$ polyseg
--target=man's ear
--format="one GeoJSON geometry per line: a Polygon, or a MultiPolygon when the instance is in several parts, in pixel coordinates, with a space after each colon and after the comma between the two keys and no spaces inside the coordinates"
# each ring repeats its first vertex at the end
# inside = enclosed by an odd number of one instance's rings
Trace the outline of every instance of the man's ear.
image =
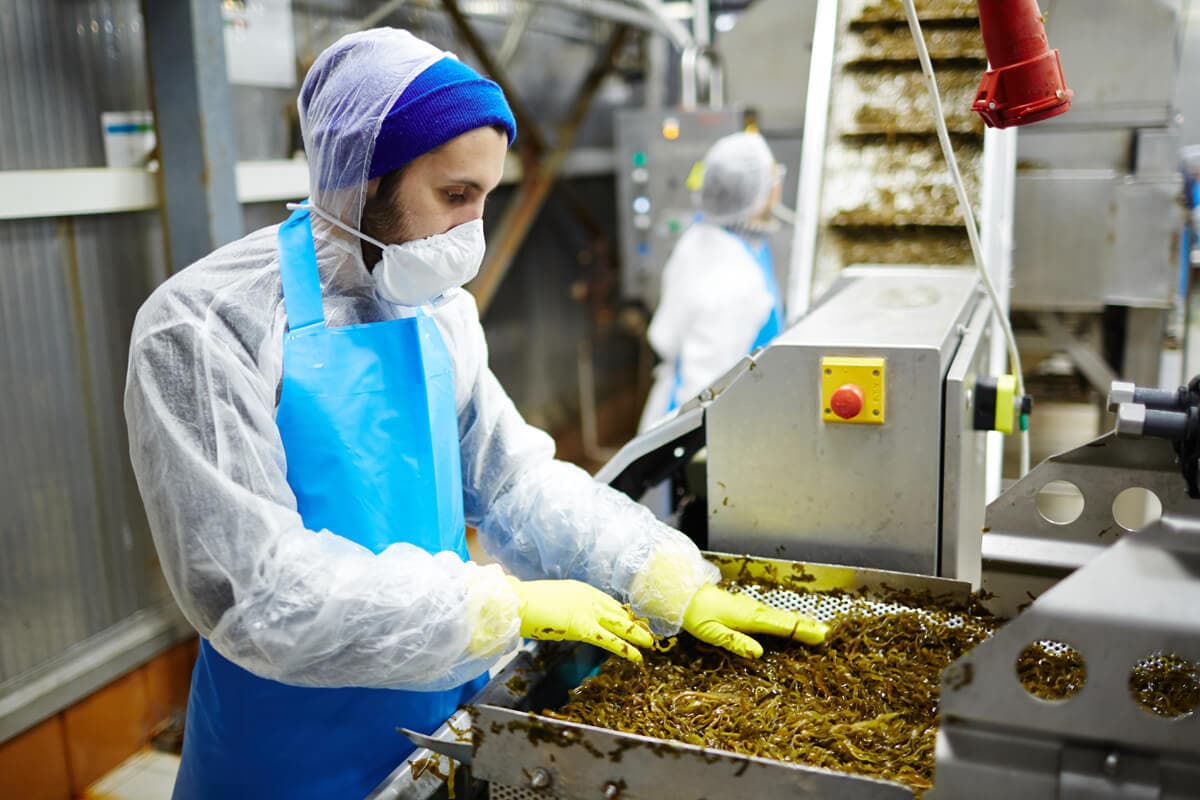
{"type": "Polygon", "coordinates": [[[376,198],[382,178],[378,177],[369,180],[367,184],[367,200],[371,201],[376,198]]]}

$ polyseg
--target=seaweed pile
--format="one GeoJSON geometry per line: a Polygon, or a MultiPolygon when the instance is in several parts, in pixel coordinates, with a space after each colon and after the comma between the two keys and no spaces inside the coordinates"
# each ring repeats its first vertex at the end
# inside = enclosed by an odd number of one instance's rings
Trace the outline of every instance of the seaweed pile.
{"type": "Polygon", "coordinates": [[[1200,709],[1200,666],[1173,655],[1159,655],[1138,663],[1131,672],[1129,686],[1135,702],[1145,711],[1166,718],[1182,718],[1200,709]]]}
{"type": "Polygon", "coordinates": [[[568,704],[547,716],[632,733],[902,782],[920,793],[932,785],[941,670],[990,635],[999,622],[983,612],[948,611],[937,607],[879,606],[858,599],[831,622],[832,628],[826,643],[813,647],[761,637],[766,652],[760,660],[742,659],[683,635],[673,649],[646,655],[644,667],[611,658],[596,675],[574,690],[568,704]]]}

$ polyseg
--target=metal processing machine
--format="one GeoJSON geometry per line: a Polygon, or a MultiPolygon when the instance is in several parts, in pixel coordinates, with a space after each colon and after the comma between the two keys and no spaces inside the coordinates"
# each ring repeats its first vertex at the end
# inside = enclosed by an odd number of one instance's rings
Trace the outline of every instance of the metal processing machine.
{"type": "MultiPolygon", "coordinates": [[[[843,530],[853,547],[832,548],[833,539],[795,516],[797,535],[781,538],[794,561],[710,553],[727,579],[765,571],[802,590],[773,590],[760,599],[827,619],[840,608],[822,595],[833,588],[884,606],[896,590],[927,592],[962,603],[973,588],[966,580],[866,567],[859,563],[921,556],[926,564],[982,566],[983,602],[1012,620],[949,666],[942,674],[934,781],[926,798],[1199,798],[1200,782],[1200,618],[1189,611],[1200,605],[1200,509],[1193,497],[1200,461],[1200,379],[1174,393],[1116,384],[1110,400],[1119,413],[1117,431],[1041,464],[989,505],[981,526],[981,460],[973,429],[989,309],[980,303],[969,270],[899,270],[913,290],[897,292],[873,267],[848,270],[809,317],[819,321],[856,307],[861,315],[894,313],[919,296],[924,313],[909,315],[912,332],[899,332],[872,354],[867,347],[819,357],[802,322],[779,341],[745,361],[675,417],[632,443],[605,472],[615,485],[628,487],[708,443],[721,469],[723,411],[756,397],[764,428],[779,434],[770,441],[743,436],[742,451],[795,459],[798,441],[785,433],[794,427],[818,438],[804,450],[836,480],[867,488],[838,502],[867,508],[834,513],[867,513],[898,499],[890,489],[874,493],[857,476],[884,467],[917,474],[924,457],[956,471],[931,482],[936,490],[906,513],[916,514],[940,497],[942,514],[959,503],[977,503],[941,525],[942,539],[907,537],[903,514],[891,516],[880,531],[843,530]],[[1113,500],[1129,487],[1147,487],[1161,499],[1165,516],[1136,532],[1119,529],[1113,500]],[[1037,492],[1056,479],[1082,487],[1085,505],[1075,522],[1055,524],[1039,508],[1037,492]],[[915,447],[882,464],[827,457],[842,436],[869,436],[878,452],[888,451],[888,437],[915,447]],[[1021,667],[1030,651],[1050,653],[1074,667],[1069,679],[1047,688],[1021,667]],[[850,369],[865,386],[857,413],[836,423],[827,417],[853,412],[857,398],[835,400],[825,370],[850,369]],[[807,375],[806,389],[821,402],[780,393],[774,381],[807,375]],[[949,334],[939,347],[916,344],[949,321],[949,334]],[[811,553],[845,555],[844,565],[810,563],[811,553]],[[925,416],[945,415],[941,426],[920,427],[925,416]],[[879,410],[883,423],[854,419],[879,410]],[[921,388],[942,387],[942,398],[921,388]],[[882,378],[879,394],[869,384],[882,378]]],[[[912,798],[911,788],[898,783],[565,721],[541,713],[561,706],[568,691],[594,670],[604,655],[584,645],[537,642],[522,652],[463,710],[432,736],[411,736],[421,746],[372,798],[440,797],[454,759],[473,779],[458,786],[459,796],[531,800],[539,798],[790,798],[912,798]]],[[[724,530],[737,554],[768,541],[751,527],[743,540],[724,530]]],[[[794,484],[801,468],[779,461],[769,467],[794,484]]],[[[787,509],[802,492],[779,494],[765,511],[787,509]]],[[[708,498],[716,516],[737,502],[708,498]]],[[[900,490],[920,493],[928,488],[915,480],[900,490]]],[[[755,491],[751,482],[734,484],[731,491],[755,491]]]]}
{"type": "Polygon", "coordinates": [[[745,359],[703,396],[683,405],[677,417],[626,446],[598,476],[637,498],[666,474],[681,471],[702,443],[706,448],[706,480],[697,493],[706,509],[707,531],[684,530],[713,550],[903,571],[979,583],[979,551],[984,507],[986,434],[976,428],[975,397],[987,392],[990,314],[973,269],[856,267],[843,272],[825,298],[800,322],[759,353],[745,359]]]}

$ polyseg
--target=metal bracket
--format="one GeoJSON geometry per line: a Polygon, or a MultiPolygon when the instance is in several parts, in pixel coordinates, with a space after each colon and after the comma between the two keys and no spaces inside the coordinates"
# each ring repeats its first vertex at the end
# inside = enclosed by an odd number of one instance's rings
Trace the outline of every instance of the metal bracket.
{"type": "Polygon", "coordinates": [[[1038,326],[1054,347],[1065,351],[1093,387],[1102,394],[1106,394],[1112,384],[1119,377],[1108,363],[1097,353],[1073,334],[1055,313],[1037,313],[1033,315],[1038,326]]]}
{"type": "Polygon", "coordinates": [[[992,731],[1010,731],[1029,741],[1039,736],[1056,741],[1158,753],[1161,759],[1178,759],[1195,764],[1200,756],[1200,713],[1170,720],[1145,710],[1136,703],[1130,688],[1134,667],[1161,654],[1200,664],[1200,529],[1196,517],[1169,516],[1118,542],[1041,596],[1031,607],[948,668],[942,680],[941,713],[952,724],[992,731]],[[1046,641],[1065,642],[1079,653],[1086,669],[1079,692],[1062,701],[1047,701],[1028,693],[1018,678],[1016,660],[1029,644],[1046,641]]]}
{"type": "Polygon", "coordinates": [[[1171,444],[1164,440],[1122,438],[1111,432],[1091,442],[1047,459],[1009,488],[988,506],[982,544],[984,589],[996,596],[987,603],[993,612],[1010,616],[1022,610],[1035,596],[1102,553],[1104,549],[1128,534],[1114,517],[1113,506],[1119,494],[1132,486],[1147,489],[1159,499],[1164,513],[1197,514],[1200,504],[1189,498],[1171,444]],[[1067,481],[1079,489],[1085,505],[1077,519],[1064,524],[1054,523],[1038,510],[1038,494],[1053,481],[1067,481]]]}

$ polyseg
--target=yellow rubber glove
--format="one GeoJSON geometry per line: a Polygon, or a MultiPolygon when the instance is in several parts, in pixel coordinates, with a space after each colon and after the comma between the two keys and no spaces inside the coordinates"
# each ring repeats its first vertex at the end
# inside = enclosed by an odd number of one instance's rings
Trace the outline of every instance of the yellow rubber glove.
{"type": "Polygon", "coordinates": [[[694,596],[685,610],[683,628],[701,641],[726,649],[740,656],[755,658],[761,657],[763,650],[761,645],[746,633],[764,634],[788,638],[808,644],[818,644],[825,640],[829,627],[814,618],[769,606],[744,595],[731,593],[712,585],[704,585],[694,596]]]}
{"type": "Polygon", "coordinates": [[[526,638],[560,641],[564,640],[584,642],[598,646],[616,655],[638,663],[643,662],[638,647],[650,648],[655,642],[647,625],[633,616],[630,611],[608,595],[582,582],[571,580],[546,580],[525,582],[510,578],[519,600],[520,634],[526,638]]]}

